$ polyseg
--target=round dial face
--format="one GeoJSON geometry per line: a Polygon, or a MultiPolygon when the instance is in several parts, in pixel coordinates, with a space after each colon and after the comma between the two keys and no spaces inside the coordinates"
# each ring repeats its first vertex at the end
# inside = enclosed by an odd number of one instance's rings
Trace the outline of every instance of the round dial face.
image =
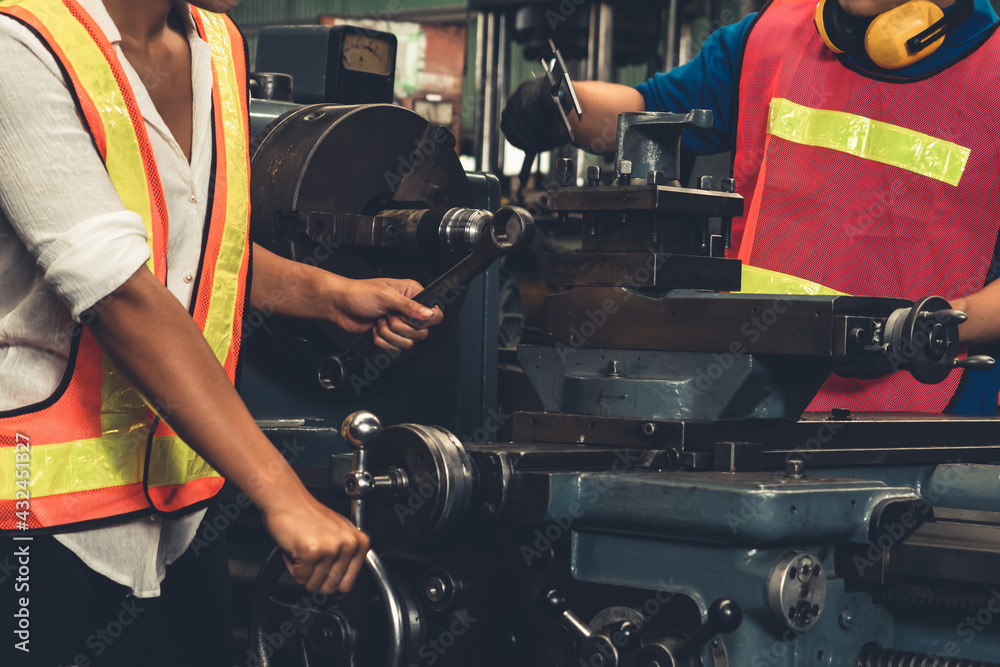
{"type": "Polygon", "coordinates": [[[381,75],[388,75],[390,70],[390,47],[387,41],[372,37],[354,33],[350,33],[344,36],[343,47],[343,64],[346,69],[381,75]]]}

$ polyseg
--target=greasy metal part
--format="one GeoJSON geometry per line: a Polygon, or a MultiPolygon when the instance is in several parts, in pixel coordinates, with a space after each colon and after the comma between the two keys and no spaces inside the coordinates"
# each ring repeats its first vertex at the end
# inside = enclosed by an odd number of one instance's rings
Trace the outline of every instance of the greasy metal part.
{"type": "MultiPolygon", "coordinates": [[[[533,219],[528,212],[517,207],[504,207],[494,215],[492,222],[484,223],[479,240],[473,252],[427,286],[412,300],[431,308],[438,306],[444,311],[444,319],[439,326],[447,327],[457,313],[457,308],[453,306],[462,296],[470,281],[490,267],[498,257],[516,252],[530,245],[534,231],[533,219]]],[[[360,337],[343,353],[325,358],[320,362],[318,373],[320,385],[329,390],[339,390],[351,383],[352,375],[371,356],[379,352],[371,332],[360,337]]]]}
{"type": "Polygon", "coordinates": [[[958,658],[951,658],[935,655],[882,648],[876,644],[872,643],[865,646],[858,657],[855,667],[1000,667],[1000,663],[958,658]]]}
{"type": "Polygon", "coordinates": [[[808,630],[817,622],[825,606],[827,590],[827,580],[825,571],[819,559],[808,553],[792,551],[781,558],[775,565],[767,584],[768,603],[775,619],[782,623],[789,629],[800,633],[808,630]]]}
{"type": "Polygon", "coordinates": [[[663,172],[667,180],[679,187],[680,165],[680,135],[685,128],[706,128],[712,126],[713,116],[710,110],[696,109],[684,114],[649,112],[629,112],[618,114],[616,162],[626,159],[632,161],[632,175],[644,179],[649,172],[658,171],[663,172]]]}

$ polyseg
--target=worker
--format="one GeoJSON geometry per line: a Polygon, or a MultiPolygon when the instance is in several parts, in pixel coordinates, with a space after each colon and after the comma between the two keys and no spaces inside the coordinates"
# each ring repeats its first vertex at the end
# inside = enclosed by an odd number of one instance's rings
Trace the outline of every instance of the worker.
{"type": "MultiPolygon", "coordinates": [[[[913,299],[939,294],[970,317],[959,329],[962,343],[973,344],[1000,339],[1000,285],[992,282],[1000,221],[1000,204],[995,185],[1000,163],[992,131],[998,116],[994,70],[1000,51],[996,14],[987,0],[820,0],[773,0],[762,11],[710,34],[695,59],[632,88],[604,82],[581,82],[575,87],[584,112],[581,120],[570,114],[576,144],[595,153],[613,151],[617,115],[622,112],[713,110],[712,128],[685,130],[681,146],[702,155],[732,150],[736,189],[745,199],[744,216],[733,221],[732,256],[749,265],[796,276],[848,294],[913,299]]],[[[996,415],[999,387],[994,373],[952,373],[941,385],[923,386],[904,372],[871,381],[831,376],[808,409],[822,411],[844,407],[858,410],[980,413],[996,415]]],[[[539,78],[522,83],[508,100],[500,125],[511,144],[534,153],[547,150],[570,140],[551,97],[539,78]]]]}
{"type": "Polygon", "coordinates": [[[374,329],[375,342],[384,349],[409,348],[443,317],[409,299],[421,289],[416,282],[384,279],[354,281],[274,255],[248,241],[248,126],[244,40],[224,13],[238,0],[16,0],[0,1],[0,528],[0,665],[58,665],[230,665],[231,615],[224,539],[189,547],[225,477],[240,488],[259,510],[295,581],[320,597],[350,591],[368,551],[368,540],[349,521],[317,501],[258,427],[234,390],[244,308],[257,308],[288,316],[321,318],[354,333],[374,329]]]}

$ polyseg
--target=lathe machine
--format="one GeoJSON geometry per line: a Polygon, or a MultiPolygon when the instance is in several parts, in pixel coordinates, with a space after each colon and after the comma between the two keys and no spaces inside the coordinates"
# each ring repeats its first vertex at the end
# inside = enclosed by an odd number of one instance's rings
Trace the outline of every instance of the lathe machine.
{"type": "MultiPolygon", "coordinates": [[[[379,359],[370,349],[312,325],[268,320],[247,364],[289,367],[251,375],[251,406],[261,411],[283,377],[299,403],[274,398],[291,415],[270,414],[261,422],[276,444],[295,441],[310,452],[296,462],[316,493],[353,517],[373,539],[368,572],[343,600],[308,593],[281,578],[284,565],[276,552],[259,568],[234,559],[234,573],[246,586],[248,644],[237,664],[290,665],[537,667],[951,667],[1000,665],[1000,468],[1000,431],[994,418],[803,412],[830,372],[857,378],[908,372],[927,384],[993,362],[985,357],[962,358],[956,336],[964,316],[939,297],[917,301],[832,295],[741,293],[741,265],[723,256],[731,221],[744,207],[729,181],[684,189],[677,181],[679,131],[711,122],[710,114],[624,114],[619,120],[615,174],[591,168],[579,186],[573,165],[563,161],[548,198],[551,214],[581,221],[581,251],[548,257],[544,331],[538,344],[520,346],[515,354],[542,408],[522,411],[490,403],[496,362],[490,287],[462,288],[497,257],[522,247],[533,225],[525,211],[477,202],[446,136],[411,113],[389,105],[303,107],[283,117],[262,139],[254,157],[254,232],[277,250],[305,262],[329,245],[321,265],[417,276],[430,283],[427,299],[457,318],[447,295],[466,295],[460,315],[480,324],[473,355],[454,320],[444,346],[409,360],[379,359]],[[503,423],[512,424],[512,442],[492,442],[503,423]]],[[[229,530],[237,537],[259,531],[248,518],[229,530]]]]}

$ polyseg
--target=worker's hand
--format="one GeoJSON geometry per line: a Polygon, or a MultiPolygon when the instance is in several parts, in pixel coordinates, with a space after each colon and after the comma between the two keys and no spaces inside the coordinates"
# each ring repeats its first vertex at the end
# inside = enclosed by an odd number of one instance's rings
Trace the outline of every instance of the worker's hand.
{"type": "Polygon", "coordinates": [[[369,546],[369,538],[357,529],[349,520],[320,503],[309,494],[305,494],[305,498],[294,502],[290,501],[263,513],[264,525],[284,553],[285,563],[294,580],[311,592],[318,590],[329,596],[337,591],[346,593],[351,590],[363,565],[369,546]]]}
{"type": "Polygon", "coordinates": [[[570,141],[570,137],[555,103],[552,99],[547,78],[543,76],[524,81],[508,99],[501,115],[500,129],[511,144],[520,149],[530,153],[539,153],[564,145],[570,141]]]}
{"type": "Polygon", "coordinates": [[[363,333],[374,327],[374,341],[380,348],[392,351],[411,348],[415,341],[425,339],[428,334],[427,328],[441,322],[443,314],[440,308],[428,308],[410,300],[423,289],[418,282],[407,280],[378,278],[367,280],[353,280],[341,283],[337,291],[331,295],[334,307],[331,319],[337,326],[354,333],[363,333]]]}

